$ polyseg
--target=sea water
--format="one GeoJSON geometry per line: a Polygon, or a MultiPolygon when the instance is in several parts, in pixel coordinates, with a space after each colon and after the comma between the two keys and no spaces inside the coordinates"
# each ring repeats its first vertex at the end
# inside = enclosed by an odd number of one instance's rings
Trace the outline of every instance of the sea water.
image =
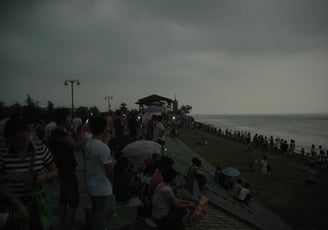
{"type": "Polygon", "coordinates": [[[279,137],[288,141],[288,144],[292,138],[295,142],[297,151],[303,148],[308,152],[313,143],[317,149],[320,144],[326,151],[328,148],[328,114],[296,114],[290,115],[193,115],[196,121],[216,126],[224,131],[226,128],[234,130],[251,132],[252,137],[257,134],[269,137],[273,135],[274,138],[279,137]]]}

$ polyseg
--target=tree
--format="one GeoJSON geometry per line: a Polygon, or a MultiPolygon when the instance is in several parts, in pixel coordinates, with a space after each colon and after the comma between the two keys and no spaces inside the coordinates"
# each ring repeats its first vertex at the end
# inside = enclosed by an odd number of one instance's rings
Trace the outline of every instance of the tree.
{"type": "Polygon", "coordinates": [[[120,104],[120,110],[121,112],[126,114],[127,112],[128,114],[127,104],[123,102],[123,103],[120,104]]]}
{"type": "Polygon", "coordinates": [[[91,114],[95,115],[99,115],[100,113],[100,112],[96,106],[92,106],[94,107],[90,107],[88,111],[88,114],[91,115],[91,114]]]}
{"type": "Polygon", "coordinates": [[[84,118],[88,117],[89,113],[88,115],[88,107],[82,106],[81,106],[77,108],[76,111],[77,114],[80,114],[81,117],[84,118]]]}
{"type": "Polygon", "coordinates": [[[48,113],[52,113],[54,110],[54,104],[50,101],[48,101],[47,107],[47,111],[48,113]]]}
{"type": "Polygon", "coordinates": [[[27,97],[25,101],[28,107],[34,107],[35,105],[34,99],[32,99],[32,97],[28,94],[26,95],[27,97]]]}
{"type": "Polygon", "coordinates": [[[188,105],[182,105],[180,108],[181,112],[184,114],[189,114],[192,109],[192,106],[188,105]]]}

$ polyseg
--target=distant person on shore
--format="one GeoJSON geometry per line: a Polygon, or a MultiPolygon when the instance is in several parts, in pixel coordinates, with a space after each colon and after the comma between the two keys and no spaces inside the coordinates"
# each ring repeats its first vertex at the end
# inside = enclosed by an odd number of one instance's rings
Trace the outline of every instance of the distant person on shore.
{"type": "Polygon", "coordinates": [[[277,153],[279,151],[281,143],[279,138],[276,138],[274,142],[274,149],[277,153]]]}
{"type": "Polygon", "coordinates": [[[289,152],[292,154],[294,154],[295,150],[295,140],[291,139],[290,142],[289,148],[289,152]]]}
{"type": "Polygon", "coordinates": [[[268,163],[269,165],[266,155],[264,155],[263,158],[260,163],[261,169],[261,173],[263,174],[267,174],[268,170],[268,163]]]}
{"type": "Polygon", "coordinates": [[[314,160],[316,157],[317,153],[315,147],[315,146],[316,145],[312,144],[310,152],[311,154],[311,156],[314,160]]]}
{"type": "Polygon", "coordinates": [[[320,162],[322,162],[326,161],[325,155],[325,151],[323,150],[321,145],[320,144],[319,148],[320,162]]]}
{"type": "Polygon", "coordinates": [[[274,148],[274,140],[273,136],[270,136],[269,143],[270,150],[273,150],[274,148]]]}
{"type": "Polygon", "coordinates": [[[288,150],[288,145],[287,140],[283,140],[282,138],[281,143],[281,144],[280,148],[283,154],[286,154],[288,150]]]}

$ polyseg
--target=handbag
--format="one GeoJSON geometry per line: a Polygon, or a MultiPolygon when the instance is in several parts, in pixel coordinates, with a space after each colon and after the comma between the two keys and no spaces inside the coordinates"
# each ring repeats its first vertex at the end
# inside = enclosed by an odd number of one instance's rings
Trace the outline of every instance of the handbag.
{"type": "Polygon", "coordinates": [[[31,206],[32,210],[33,211],[38,214],[37,215],[38,219],[35,221],[38,221],[37,225],[40,226],[44,230],[50,230],[53,222],[53,204],[51,200],[45,197],[45,195],[41,192],[39,191],[32,194],[32,202],[31,206]]]}
{"type": "Polygon", "coordinates": [[[110,215],[111,219],[112,217],[116,217],[117,215],[117,206],[115,194],[113,193],[110,198],[110,215]]]}
{"type": "MultiPolygon", "coordinates": [[[[31,214],[36,214],[36,219],[31,222],[37,225],[35,226],[39,226],[44,230],[50,230],[53,222],[53,206],[52,201],[48,198],[46,198],[43,192],[38,188],[34,187],[33,192],[28,195],[30,198],[30,202],[31,214]]],[[[33,172],[35,157],[35,151],[33,151],[31,156],[31,160],[29,170],[31,175],[33,176],[33,172]]],[[[32,219],[34,219],[33,216],[32,219]]]]}

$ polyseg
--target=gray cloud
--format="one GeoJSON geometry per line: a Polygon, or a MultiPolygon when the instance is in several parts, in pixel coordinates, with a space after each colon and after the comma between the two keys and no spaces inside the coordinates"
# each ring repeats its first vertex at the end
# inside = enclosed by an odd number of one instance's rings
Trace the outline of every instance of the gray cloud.
{"type": "Polygon", "coordinates": [[[182,104],[193,104],[194,112],[201,113],[301,112],[328,112],[323,99],[327,97],[325,88],[328,84],[326,64],[328,53],[327,1],[267,0],[237,1],[111,1],[101,0],[95,1],[70,1],[2,1],[0,6],[0,26],[2,33],[0,40],[0,61],[1,81],[0,100],[9,103],[23,100],[27,92],[43,101],[52,100],[55,104],[70,106],[69,89],[62,84],[65,79],[78,78],[82,81],[76,91],[78,104],[97,105],[102,109],[106,109],[106,103],[103,97],[112,93],[115,97],[114,104],[118,105],[123,101],[132,107],[137,99],[155,93],[168,97],[173,97],[175,93],[182,104]],[[304,96],[303,91],[311,92],[304,96]]]}

